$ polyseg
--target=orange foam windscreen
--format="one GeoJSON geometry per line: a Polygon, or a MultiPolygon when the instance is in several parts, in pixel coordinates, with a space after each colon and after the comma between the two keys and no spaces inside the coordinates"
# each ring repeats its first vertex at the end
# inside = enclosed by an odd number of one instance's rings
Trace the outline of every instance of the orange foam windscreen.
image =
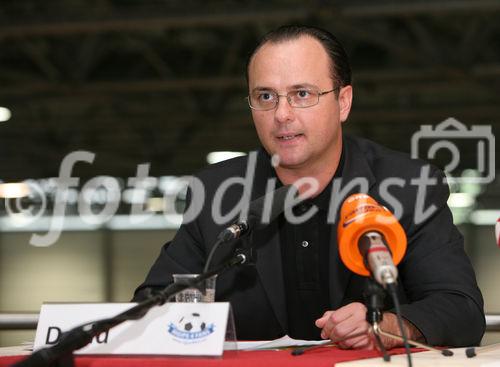
{"type": "Polygon", "coordinates": [[[366,194],[353,194],[346,199],[341,208],[340,219],[337,231],[340,257],[344,264],[354,273],[365,276],[369,276],[370,272],[366,267],[362,256],[358,247],[358,243],[361,237],[368,232],[376,231],[382,234],[392,254],[393,261],[395,265],[399,264],[405,254],[407,246],[407,240],[406,235],[402,227],[394,215],[386,208],[377,203],[373,198],[366,194]]]}

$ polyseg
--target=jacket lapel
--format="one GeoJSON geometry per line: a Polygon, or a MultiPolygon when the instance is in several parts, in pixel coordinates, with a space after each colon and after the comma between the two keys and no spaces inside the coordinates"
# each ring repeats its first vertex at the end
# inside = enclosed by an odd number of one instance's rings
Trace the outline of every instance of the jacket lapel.
{"type": "Polygon", "coordinates": [[[254,232],[252,240],[255,246],[257,252],[256,259],[256,267],[264,289],[276,316],[283,330],[287,330],[287,317],[282,264],[279,232],[277,224],[275,220],[262,230],[254,232]]]}
{"type": "Polygon", "coordinates": [[[344,161],[343,165],[340,189],[336,191],[342,193],[341,197],[334,197],[336,194],[332,186],[332,195],[330,203],[334,201],[341,203],[336,212],[335,221],[332,225],[330,244],[329,275],[330,300],[332,308],[336,309],[342,306],[342,304],[346,290],[353,273],[342,263],[338,249],[337,228],[339,222],[341,205],[346,198],[352,194],[361,192],[359,186],[355,186],[344,193],[343,188],[347,186],[352,180],[361,178],[366,181],[368,190],[374,185],[376,181],[365,155],[360,149],[354,139],[344,136],[343,143],[343,147],[344,161]]]}
{"type": "MultiPolygon", "coordinates": [[[[287,330],[287,321],[286,302],[284,286],[279,229],[276,219],[268,225],[261,229],[255,230],[252,234],[251,242],[256,252],[256,267],[260,280],[276,316],[283,330],[287,330]]],[[[270,163],[270,158],[264,150],[260,149],[258,156],[252,198],[254,200],[266,194],[267,184],[268,180],[276,177],[275,171],[270,163]]],[[[279,186],[281,184],[277,181],[279,186]]]]}

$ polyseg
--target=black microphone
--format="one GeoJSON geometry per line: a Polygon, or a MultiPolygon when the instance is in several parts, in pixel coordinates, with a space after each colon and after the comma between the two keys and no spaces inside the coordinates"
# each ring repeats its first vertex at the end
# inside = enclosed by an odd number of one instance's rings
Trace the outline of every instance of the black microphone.
{"type": "Polygon", "coordinates": [[[218,236],[218,240],[225,242],[239,238],[253,229],[262,227],[268,224],[274,220],[287,209],[297,204],[294,200],[290,200],[297,195],[297,189],[292,185],[287,185],[278,189],[271,193],[267,193],[261,197],[252,201],[249,205],[247,220],[242,220],[235,223],[224,229],[218,236]],[[293,196],[291,196],[289,200],[286,200],[290,191],[293,191],[293,196]],[[263,213],[266,208],[270,212],[268,213],[263,213]],[[266,223],[261,220],[266,219],[266,223]],[[267,214],[265,219],[264,214],[267,214]]]}

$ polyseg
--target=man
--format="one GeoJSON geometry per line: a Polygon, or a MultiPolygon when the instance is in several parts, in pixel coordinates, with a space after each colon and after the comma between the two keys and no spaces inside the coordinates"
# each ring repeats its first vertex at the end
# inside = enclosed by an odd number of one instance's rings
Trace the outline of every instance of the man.
{"type": "MultiPolygon", "coordinates": [[[[401,208],[400,221],[408,237],[408,251],[399,267],[400,277],[398,288],[405,328],[409,337],[432,344],[453,346],[479,344],[484,331],[483,301],[471,265],[463,250],[463,238],[453,224],[446,202],[449,193],[441,171],[366,140],[342,135],[342,123],[348,119],[353,96],[349,63],[343,48],[331,34],[313,27],[286,26],[268,34],[253,52],[247,65],[248,99],[257,133],[264,149],[259,150],[254,162],[251,155],[226,161],[203,170],[196,177],[203,184],[206,199],[197,218],[182,225],[172,243],[165,247],[142,285],[136,291],[135,300],[141,299],[147,289],[158,289],[171,282],[173,273],[198,273],[202,271],[207,255],[219,232],[238,217],[234,215],[223,222],[214,220],[214,199],[218,189],[227,179],[248,177],[248,167],[255,163],[251,181],[251,200],[269,191],[268,183],[274,179],[281,185],[295,184],[308,199],[293,210],[297,216],[311,212],[311,216],[298,223],[290,221],[283,215],[262,229],[256,229],[248,241],[256,253],[255,266],[240,267],[220,276],[217,282],[217,301],[231,301],[239,339],[272,339],[287,334],[295,338],[344,340],[340,345],[346,348],[374,348],[370,334],[358,335],[369,330],[362,296],[366,279],[350,272],[339,259],[336,233],[339,213],[331,220],[331,197],[337,199],[339,192],[335,182],[341,182],[343,198],[351,193],[366,191],[383,205],[393,209],[401,208]],[[428,210],[425,218],[419,218],[421,186],[416,184],[423,171],[434,184],[427,188],[423,203],[428,210]],[[365,180],[366,186],[348,186],[357,179],[365,180]],[[305,178],[312,178],[312,182],[299,185],[305,178]],[[390,189],[386,179],[393,179],[390,189]]],[[[221,211],[227,214],[240,203],[246,192],[241,185],[231,185],[220,201],[221,211]]],[[[400,335],[395,316],[390,310],[392,303],[388,301],[381,326],[383,330],[400,335]]],[[[218,252],[213,262],[220,262],[232,252],[229,245],[218,252]]],[[[402,343],[384,338],[385,347],[391,348],[402,343]]]]}

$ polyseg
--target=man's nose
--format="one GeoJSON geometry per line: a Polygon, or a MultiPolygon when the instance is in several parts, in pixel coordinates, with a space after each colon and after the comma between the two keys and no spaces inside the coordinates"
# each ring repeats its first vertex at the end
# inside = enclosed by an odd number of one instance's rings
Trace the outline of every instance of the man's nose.
{"type": "Polygon", "coordinates": [[[281,123],[286,123],[292,121],[294,117],[294,112],[293,108],[289,103],[287,99],[287,98],[286,94],[285,96],[280,96],[278,103],[275,110],[275,118],[276,122],[281,123]]]}

